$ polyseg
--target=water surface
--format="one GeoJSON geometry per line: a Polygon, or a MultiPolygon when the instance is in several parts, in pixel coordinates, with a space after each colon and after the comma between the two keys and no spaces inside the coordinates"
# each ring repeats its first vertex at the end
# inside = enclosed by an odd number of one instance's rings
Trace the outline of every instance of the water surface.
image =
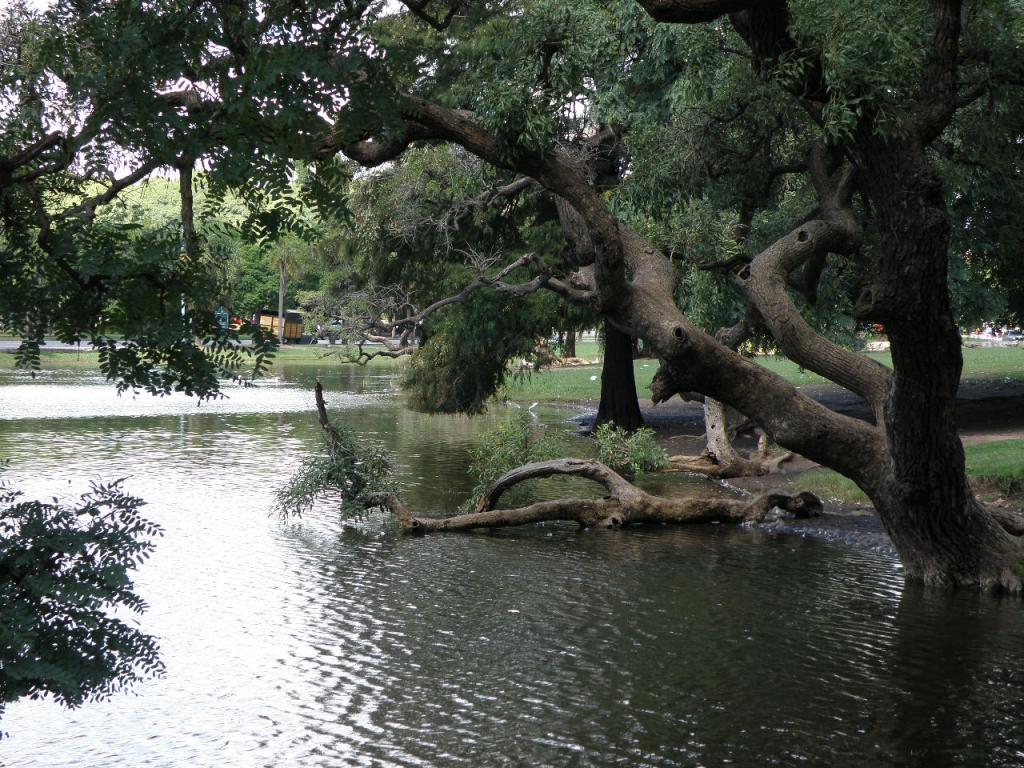
{"type": "MultiPolygon", "coordinates": [[[[126,477],[126,488],[148,500],[147,513],[167,530],[153,557],[138,573],[139,590],[151,605],[141,624],[159,637],[168,674],[126,695],[69,712],[47,702],[20,702],[8,708],[0,754],[4,766],[224,766],[777,765],[1024,766],[1024,611],[1019,603],[966,593],[936,594],[905,588],[897,563],[886,555],[752,529],[720,527],[590,531],[559,525],[453,536],[402,538],[383,517],[345,524],[328,504],[289,524],[268,515],[274,490],[320,441],[308,390],[319,372],[334,413],[369,439],[380,440],[398,455],[397,479],[409,504],[421,513],[450,513],[469,491],[468,450],[515,410],[499,408],[483,419],[423,416],[402,408],[387,373],[301,367],[283,371],[279,380],[200,407],[186,398],[118,397],[95,376],[56,372],[36,380],[0,378],[0,455],[12,458],[11,478],[27,492],[42,496],[79,492],[92,480],[126,477]]],[[[564,411],[544,411],[543,422],[561,422],[564,411]]]]}

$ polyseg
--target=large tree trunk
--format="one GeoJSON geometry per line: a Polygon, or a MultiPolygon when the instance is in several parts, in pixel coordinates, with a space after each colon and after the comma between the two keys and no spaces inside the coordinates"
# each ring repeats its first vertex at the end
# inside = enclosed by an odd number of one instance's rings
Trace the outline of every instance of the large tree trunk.
{"type": "Polygon", "coordinates": [[[576,331],[572,329],[565,331],[564,344],[564,357],[569,358],[576,358],[576,331]]]}
{"type": "Polygon", "coordinates": [[[1020,588],[1021,556],[1019,546],[973,496],[966,477],[963,448],[956,429],[955,402],[962,367],[961,338],[953,317],[947,282],[947,269],[950,228],[940,178],[920,148],[894,142],[878,145],[862,159],[868,176],[864,184],[877,206],[882,248],[875,283],[863,295],[858,309],[863,316],[885,324],[891,347],[894,370],[884,421],[891,463],[876,491],[871,496],[910,576],[934,583],[965,583],[1020,588]]]}
{"type": "Polygon", "coordinates": [[[605,351],[601,376],[601,397],[595,424],[612,423],[625,430],[633,431],[643,426],[643,420],[638,401],[634,372],[631,337],[621,332],[606,321],[604,329],[605,337],[605,351]]]}

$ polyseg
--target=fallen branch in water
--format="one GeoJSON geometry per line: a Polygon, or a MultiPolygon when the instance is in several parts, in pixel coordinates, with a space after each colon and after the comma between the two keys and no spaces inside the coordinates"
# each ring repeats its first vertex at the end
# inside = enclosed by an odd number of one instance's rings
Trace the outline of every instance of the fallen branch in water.
{"type": "Polygon", "coordinates": [[[614,528],[635,523],[741,523],[762,521],[774,507],[790,512],[799,518],[820,514],[823,505],[817,497],[807,492],[791,495],[772,493],[746,499],[692,497],[669,499],[647,494],[599,461],[568,458],[527,464],[512,470],[500,477],[478,503],[475,512],[444,518],[417,517],[393,494],[370,494],[363,500],[367,508],[384,508],[393,513],[404,531],[415,533],[506,527],[549,521],[572,521],[588,527],[614,528]],[[495,504],[507,490],[526,480],[558,475],[582,477],[600,483],[609,494],[601,499],[570,498],[538,502],[525,507],[510,509],[494,509],[495,504]]]}

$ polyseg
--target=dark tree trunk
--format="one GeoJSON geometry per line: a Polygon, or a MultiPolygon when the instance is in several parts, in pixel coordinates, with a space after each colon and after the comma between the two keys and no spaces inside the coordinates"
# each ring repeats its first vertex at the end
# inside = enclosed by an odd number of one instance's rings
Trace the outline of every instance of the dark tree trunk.
{"type": "Polygon", "coordinates": [[[572,329],[565,331],[564,346],[564,357],[571,358],[576,357],[576,332],[572,329]]]}
{"type": "Polygon", "coordinates": [[[1018,550],[1004,529],[976,502],[965,475],[964,454],[955,421],[955,402],[962,367],[961,338],[953,316],[947,281],[948,252],[950,229],[941,180],[921,149],[893,142],[865,154],[866,184],[878,212],[881,246],[876,282],[861,298],[860,313],[885,324],[891,345],[894,371],[884,421],[892,468],[872,498],[910,576],[930,582],[979,583],[988,586],[1013,586],[1020,578],[1013,574],[1018,550]]]}
{"type": "Polygon", "coordinates": [[[605,342],[605,350],[601,378],[601,398],[595,424],[612,423],[623,429],[633,431],[643,426],[643,421],[637,396],[634,374],[632,340],[630,336],[619,331],[606,321],[604,328],[605,342]]]}

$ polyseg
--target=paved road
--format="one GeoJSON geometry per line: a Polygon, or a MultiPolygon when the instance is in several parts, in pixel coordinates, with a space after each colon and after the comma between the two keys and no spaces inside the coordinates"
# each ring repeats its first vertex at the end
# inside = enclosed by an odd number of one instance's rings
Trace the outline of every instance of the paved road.
{"type": "MultiPolygon", "coordinates": [[[[85,341],[81,345],[69,344],[54,340],[47,340],[43,349],[47,350],[68,351],[78,351],[76,350],[88,351],[92,351],[92,345],[85,341]]],[[[21,342],[16,339],[0,339],[0,352],[13,352],[18,348],[21,342]]]]}

